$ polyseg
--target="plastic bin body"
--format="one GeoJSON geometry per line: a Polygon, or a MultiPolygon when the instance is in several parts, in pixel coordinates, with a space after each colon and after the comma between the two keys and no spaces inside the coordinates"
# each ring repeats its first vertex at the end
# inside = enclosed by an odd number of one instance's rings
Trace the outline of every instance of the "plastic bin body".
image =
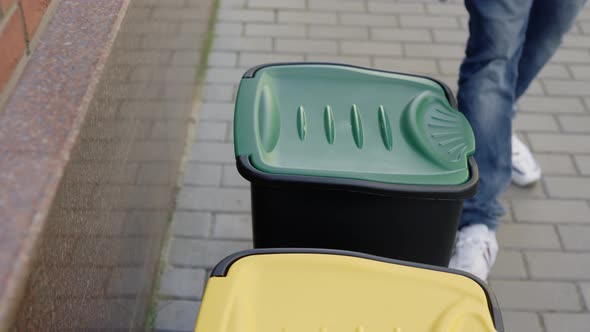
{"type": "Polygon", "coordinates": [[[307,248],[325,248],[358,251],[374,255],[441,266],[448,266],[462,204],[462,200],[427,200],[412,198],[382,196],[368,193],[331,190],[271,187],[262,185],[252,184],[251,188],[254,243],[255,248],[302,247],[307,248]],[[296,202],[301,208],[286,206],[285,202],[296,202]]]}
{"type": "Polygon", "coordinates": [[[345,251],[302,249],[259,249],[237,253],[225,259],[213,270],[205,291],[195,331],[200,332],[229,332],[354,331],[471,332],[504,332],[501,315],[493,293],[477,278],[461,272],[448,269],[391,260],[345,251]]]}
{"type": "Polygon", "coordinates": [[[391,258],[443,266],[448,266],[463,199],[475,195],[478,178],[477,167],[472,156],[475,146],[472,130],[464,116],[456,110],[456,103],[449,89],[443,84],[428,78],[341,65],[301,63],[262,66],[248,70],[241,82],[236,103],[234,132],[237,166],[241,175],[251,182],[254,247],[259,248],[284,247],[326,248],[352,250],[391,258]]]}

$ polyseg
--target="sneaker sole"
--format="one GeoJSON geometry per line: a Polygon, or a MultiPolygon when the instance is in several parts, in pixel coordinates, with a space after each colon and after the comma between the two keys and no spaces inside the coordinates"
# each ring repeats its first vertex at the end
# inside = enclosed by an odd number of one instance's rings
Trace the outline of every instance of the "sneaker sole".
{"type": "Polygon", "coordinates": [[[511,182],[517,186],[522,187],[531,187],[535,185],[540,181],[541,177],[542,176],[540,176],[530,179],[517,179],[513,177],[512,176],[511,182]]]}

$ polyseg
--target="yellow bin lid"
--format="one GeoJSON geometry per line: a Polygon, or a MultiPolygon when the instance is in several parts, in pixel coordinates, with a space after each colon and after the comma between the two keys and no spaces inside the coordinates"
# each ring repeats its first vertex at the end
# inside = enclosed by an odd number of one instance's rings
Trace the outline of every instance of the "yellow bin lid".
{"type": "Polygon", "coordinates": [[[303,249],[258,249],[235,254],[222,261],[214,270],[208,282],[196,326],[196,332],[468,332],[501,332],[503,327],[494,296],[481,281],[467,275],[441,268],[390,260],[378,257],[344,251],[303,249]]]}

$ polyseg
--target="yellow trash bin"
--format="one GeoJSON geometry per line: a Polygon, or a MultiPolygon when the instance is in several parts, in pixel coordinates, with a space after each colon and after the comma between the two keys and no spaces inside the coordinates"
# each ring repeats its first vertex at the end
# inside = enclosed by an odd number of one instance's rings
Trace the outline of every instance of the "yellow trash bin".
{"type": "Polygon", "coordinates": [[[196,326],[195,332],[493,332],[503,332],[502,321],[495,297],[485,284],[473,276],[454,270],[393,260],[347,251],[312,249],[257,249],[237,253],[226,258],[215,267],[207,284],[196,326]]]}

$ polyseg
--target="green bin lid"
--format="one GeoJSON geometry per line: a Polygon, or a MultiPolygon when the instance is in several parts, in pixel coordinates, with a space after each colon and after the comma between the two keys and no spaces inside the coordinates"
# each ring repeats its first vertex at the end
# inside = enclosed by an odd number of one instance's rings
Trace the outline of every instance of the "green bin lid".
{"type": "Polygon", "coordinates": [[[471,128],[466,118],[451,105],[441,84],[428,78],[335,64],[310,64],[302,63],[260,66],[246,73],[240,83],[235,108],[234,137],[236,157],[248,156],[252,165],[260,171],[273,174],[331,177],[396,184],[425,185],[461,185],[469,180],[468,156],[474,154],[475,142],[471,128]]]}

